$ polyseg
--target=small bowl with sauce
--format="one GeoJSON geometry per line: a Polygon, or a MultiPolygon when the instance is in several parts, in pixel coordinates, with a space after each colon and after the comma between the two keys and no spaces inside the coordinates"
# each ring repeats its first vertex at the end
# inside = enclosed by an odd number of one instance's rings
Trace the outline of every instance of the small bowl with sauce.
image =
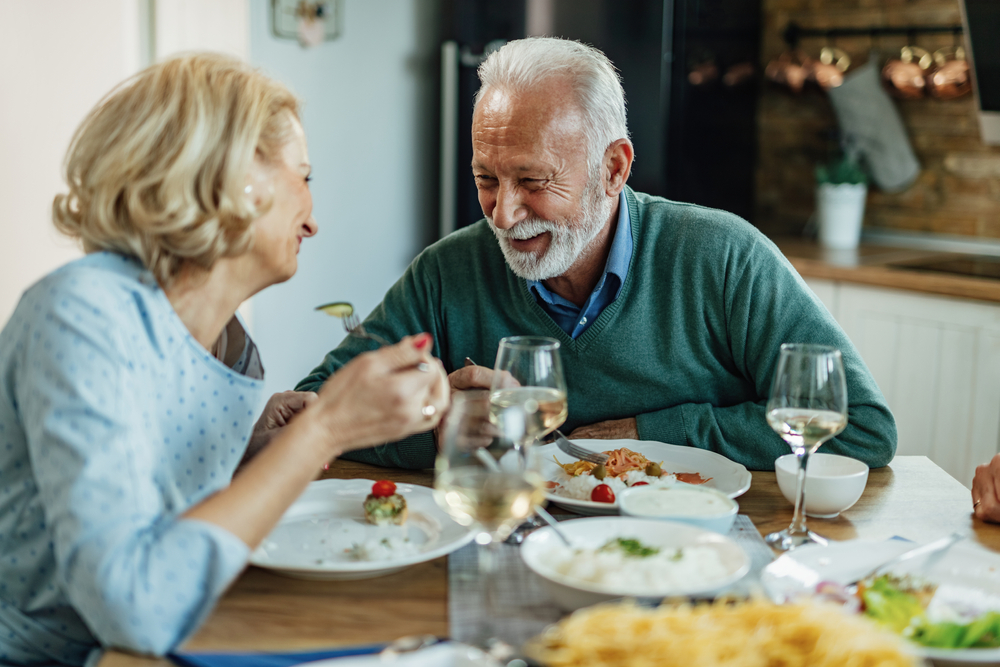
{"type": "Polygon", "coordinates": [[[727,534],[735,520],[739,507],[737,503],[725,494],[711,488],[679,483],[669,487],[655,487],[649,486],[631,487],[618,495],[618,505],[622,515],[642,518],[675,521],[693,525],[716,533],[727,534]]]}

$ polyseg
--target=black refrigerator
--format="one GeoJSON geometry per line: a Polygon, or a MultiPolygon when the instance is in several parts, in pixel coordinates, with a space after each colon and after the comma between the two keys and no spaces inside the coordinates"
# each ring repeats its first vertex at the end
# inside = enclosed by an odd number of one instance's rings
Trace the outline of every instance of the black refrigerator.
{"type": "Polygon", "coordinates": [[[531,35],[556,36],[580,40],[601,49],[621,72],[627,103],[629,126],[636,157],[629,183],[635,190],[733,212],[753,222],[756,149],[756,109],[759,84],[760,0],[442,0],[442,18],[440,231],[442,235],[482,218],[471,173],[471,125],[474,95],[478,87],[476,68],[484,56],[507,41],[531,35]]]}

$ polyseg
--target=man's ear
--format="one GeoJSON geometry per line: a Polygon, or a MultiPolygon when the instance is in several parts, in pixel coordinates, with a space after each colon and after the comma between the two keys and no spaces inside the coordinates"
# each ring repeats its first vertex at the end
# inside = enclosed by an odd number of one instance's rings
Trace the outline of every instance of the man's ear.
{"type": "Polygon", "coordinates": [[[631,167],[634,157],[634,148],[628,139],[623,138],[612,143],[606,150],[603,163],[603,179],[606,196],[617,197],[624,187],[630,174],[631,167]]]}

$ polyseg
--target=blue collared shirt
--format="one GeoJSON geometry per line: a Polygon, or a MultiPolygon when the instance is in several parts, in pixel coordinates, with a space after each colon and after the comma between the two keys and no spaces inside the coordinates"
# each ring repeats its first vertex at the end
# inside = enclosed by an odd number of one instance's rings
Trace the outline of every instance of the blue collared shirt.
{"type": "Polygon", "coordinates": [[[624,191],[619,195],[619,209],[618,224],[603,274],[586,302],[582,308],[547,289],[541,281],[527,281],[528,286],[535,295],[539,304],[565,332],[574,339],[580,336],[619,295],[629,267],[633,249],[633,241],[631,231],[630,217],[624,191]]]}

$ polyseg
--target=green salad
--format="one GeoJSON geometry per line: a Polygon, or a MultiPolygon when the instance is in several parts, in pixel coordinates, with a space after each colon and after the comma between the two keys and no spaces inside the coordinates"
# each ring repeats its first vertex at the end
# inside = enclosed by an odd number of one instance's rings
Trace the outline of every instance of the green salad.
{"type": "Polygon", "coordinates": [[[1000,648],[1000,613],[993,611],[986,612],[965,623],[943,621],[933,622],[927,617],[926,606],[934,595],[935,587],[931,585],[916,583],[911,580],[890,575],[885,575],[859,585],[859,595],[864,605],[864,614],[915,642],[927,647],[951,649],[982,648],[1000,648]]]}

